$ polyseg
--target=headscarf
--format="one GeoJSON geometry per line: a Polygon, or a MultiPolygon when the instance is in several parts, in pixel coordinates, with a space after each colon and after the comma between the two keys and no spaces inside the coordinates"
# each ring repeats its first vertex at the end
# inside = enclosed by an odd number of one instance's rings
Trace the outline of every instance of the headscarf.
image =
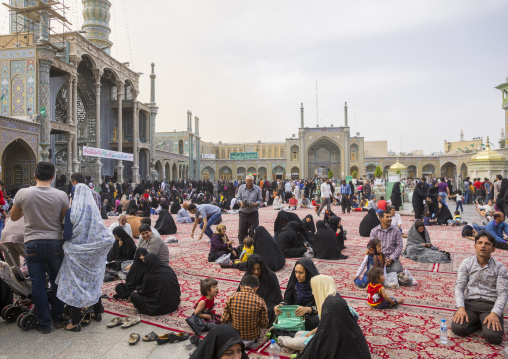
{"type": "Polygon", "coordinates": [[[323,221],[319,220],[316,224],[317,228],[317,231],[314,237],[314,248],[315,258],[322,259],[339,259],[341,256],[341,250],[338,245],[336,233],[327,225],[323,221]]]}
{"type": "Polygon", "coordinates": [[[138,289],[142,282],[144,276],[145,270],[145,265],[144,261],[140,257],[141,255],[146,256],[148,253],[147,249],[143,248],[137,248],[134,258],[134,261],[127,275],[125,284],[129,290],[133,291],[138,289]]]}
{"type": "Polygon", "coordinates": [[[335,359],[371,359],[369,347],[360,327],[353,316],[346,301],[338,294],[326,297],[321,308],[321,319],[314,336],[305,347],[303,351],[296,357],[299,359],[314,359],[318,358],[335,359]],[[330,333],[333,333],[333,340],[330,340],[330,333]]]}
{"type": "Polygon", "coordinates": [[[158,258],[156,254],[148,253],[144,258],[145,268],[145,272],[142,284],[138,292],[144,299],[146,310],[146,314],[151,316],[168,314],[177,310],[180,303],[181,292],[178,280],[173,270],[169,265],[164,263],[158,258]]]}
{"type": "Polygon", "coordinates": [[[97,205],[89,188],[83,184],[76,184],[70,216],[70,221],[73,227],[72,238],[63,244],[64,258],[56,280],[58,286],[57,297],[65,303],[78,308],[87,307],[97,303],[102,295],[102,286],[104,277],[107,255],[115,240],[113,236],[105,225],[98,210],[97,205]]]}
{"type": "Polygon", "coordinates": [[[131,210],[134,209],[137,211],[138,209],[138,207],[135,200],[133,199],[131,199],[126,211],[128,215],[129,213],[130,215],[131,210]]]}
{"type": "Polygon", "coordinates": [[[324,302],[329,295],[335,295],[337,292],[337,288],[333,278],[329,276],[325,275],[316,275],[311,280],[311,286],[319,316],[321,317],[322,310],[322,306],[324,302]]]}
{"type": "MultiPolygon", "coordinates": [[[[427,232],[423,221],[419,220],[415,220],[414,224],[414,228],[416,229],[418,234],[422,237],[423,241],[427,242],[426,241],[426,233],[428,238],[428,233],[425,232],[427,232]],[[423,227],[424,229],[424,231],[423,232],[419,232],[418,229],[419,227],[423,227]]],[[[428,242],[429,244],[430,242],[430,238],[428,242]]]]}
{"type": "Polygon", "coordinates": [[[222,234],[222,229],[226,228],[226,226],[225,225],[221,223],[222,224],[217,225],[214,234],[218,234],[222,239],[224,243],[226,243],[230,240],[229,239],[226,233],[222,234]]]}
{"type": "Polygon", "coordinates": [[[310,295],[307,302],[302,305],[305,306],[310,306],[314,305],[314,298],[312,295],[312,291],[310,287],[310,281],[314,276],[319,275],[319,271],[315,266],[312,260],[308,258],[301,258],[295,263],[295,267],[298,263],[304,267],[306,274],[306,279],[304,283],[299,284],[295,274],[295,269],[294,267],[289,279],[286,291],[284,295],[284,300],[286,303],[291,305],[303,303],[302,299],[299,297],[303,294],[306,298],[310,290],[310,295]]]}
{"type": "Polygon", "coordinates": [[[501,185],[500,190],[499,190],[497,199],[495,205],[499,208],[501,212],[504,212],[504,198],[505,194],[508,190],[508,178],[503,178],[501,181],[501,185]]]}
{"type": "Polygon", "coordinates": [[[445,204],[441,204],[441,209],[440,207],[437,219],[437,224],[443,225],[444,224],[448,224],[447,220],[452,220],[453,218],[449,209],[445,204]]]}
{"type": "Polygon", "coordinates": [[[157,220],[154,228],[161,234],[159,235],[168,235],[175,234],[177,231],[177,227],[173,218],[170,212],[162,208],[159,213],[159,216],[157,220]]]}
{"type": "Polygon", "coordinates": [[[179,198],[176,198],[171,206],[171,213],[176,215],[181,208],[180,202],[179,198]]]}
{"type": "Polygon", "coordinates": [[[285,266],[286,261],[284,255],[279,247],[267,230],[262,226],[257,226],[254,231],[254,254],[260,255],[263,259],[264,264],[273,271],[277,271],[281,269],[285,266]]]}
{"type": "Polygon", "coordinates": [[[380,225],[380,221],[377,215],[375,210],[372,208],[370,208],[367,214],[362,220],[360,224],[359,229],[360,236],[365,237],[370,237],[370,233],[372,229],[379,225],[380,225]]]}
{"type": "Polygon", "coordinates": [[[397,209],[402,206],[401,194],[400,185],[401,185],[400,182],[396,182],[393,187],[392,189],[391,200],[391,205],[397,208],[397,209]]]}
{"type": "Polygon", "coordinates": [[[280,249],[286,258],[302,257],[307,250],[306,246],[303,242],[303,238],[299,235],[298,231],[299,230],[293,227],[301,226],[301,224],[294,222],[289,222],[286,226],[281,229],[281,231],[277,234],[276,241],[280,249]]]}
{"type": "Polygon", "coordinates": [[[281,211],[278,212],[276,219],[274,223],[274,234],[276,234],[290,221],[286,211],[281,210],[281,211]],[[284,223],[285,221],[285,225],[284,223]]]}
{"type": "Polygon", "coordinates": [[[272,307],[279,304],[282,300],[282,297],[280,289],[280,285],[276,275],[272,270],[268,268],[263,259],[259,254],[252,254],[247,261],[247,269],[245,275],[252,275],[253,269],[255,264],[261,264],[261,273],[259,277],[258,277],[260,284],[256,294],[262,298],[268,306],[272,307]]]}
{"type": "Polygon", "coordinates": [[[329,210],[325,210],[324,216],[323,220],[326,225],[327,223],[332,216],[337,216],[332,212],[334,211],[329,210]]]}
{"type": "Polygon", "coordinates": [[[116,199],[115,202],[115,207],[114,212],[117,212],[117,209],[120,204],[120,200],[118,199],[116,199]]]}
{"type": "Polygon", "coordinates": [[[314,223],[313,216],[310,214],[308,214],[302,221],[303,226],[309,233],[314,234],[316,233],[316,228],[314,223]],[[307,222],[306,218],[310,218],[312,220],[309,222],[307,222]]]}
{"type": "Polygon", "coordinates": [[[227,349],[236,344],[240,344],[242,348],[242,354],[241,359],[249,359],[245,351],[245,345],[238,331],[233,326],[226,324],[215,326],[200,343],[198,347],[189,359],[220,359],[226,351],[227,349]]]}
{"type": "Polygon", "coordinates": [[[125,230],[120,226],[118,226],[113,229],[112,234],[118,236],[122,242],[122,247],[119,246],[119,241],[115,239],[115,241],[107,256],[107,261],[110,262],[117,260],[132,260],[136,251],[136,245],[133,240],[125,230]]]}
{"type": "Polygon", "coordinates": [[[372,239],[368,242],[367,246],[368,250],[366,254],[370,256],[372,256],[373,260],[374,267],[377,268],[383,268],[385,264],[385,258],[383,254],[381,253],[377,253],[376,250],[377,244],[375,243],[377,239],[372,239]]]}

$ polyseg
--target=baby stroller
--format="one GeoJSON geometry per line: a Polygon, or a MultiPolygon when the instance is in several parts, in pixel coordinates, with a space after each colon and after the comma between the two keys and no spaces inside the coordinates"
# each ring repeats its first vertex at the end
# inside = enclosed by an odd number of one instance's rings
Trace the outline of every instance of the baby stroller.
{"type": "MultiPolygon", "coordinates": [[[[0,278],[10,287],[13,292],[15,299],[14,303],[6,306],[1,311],[1,317],[8,322],[16,322],[19,328],[25,331],[27,331],[35,328],[37,321],[35,311],[35,307],[32,300],[32,288],[30,278],[26,278],[20,268],[16,266],[11,267],[5,262],[0,261],[0,278]]],[[[12,263],[16,263],[15,262],[11,254],[6,247],[0,244],[0,250],[4,252],[10,258],[12,263]]]]}

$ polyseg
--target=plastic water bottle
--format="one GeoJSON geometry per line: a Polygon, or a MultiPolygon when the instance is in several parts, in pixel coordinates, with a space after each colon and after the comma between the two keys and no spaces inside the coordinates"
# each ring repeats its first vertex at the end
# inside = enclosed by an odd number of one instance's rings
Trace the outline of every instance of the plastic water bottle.
{"type": "Polygon", "coordinates": [[[447,331],[447,327],[446,320],[444,319],[441,320],[440,329],[440,344],[446,345],[448,344],[447,331]]]}
{"type": "Polygon", "coordinates": [[[271,359],[280,359],[280,349],[278,345],[276,344],[274,338],[273,340],[272,338],[271,343],[268,349],[269,357],[271,359]]]}

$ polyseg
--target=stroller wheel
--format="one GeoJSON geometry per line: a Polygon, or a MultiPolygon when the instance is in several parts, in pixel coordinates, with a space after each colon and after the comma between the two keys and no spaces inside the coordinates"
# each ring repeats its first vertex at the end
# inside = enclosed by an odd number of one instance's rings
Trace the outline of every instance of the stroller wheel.
{"type": "Polygon", "coordinates": [[[2,318],[6,321],[11,323],[16,321],[17,317],[23,312],[23,308],[22,307],[12,306],[10,308],[6,309],[2,318]]]}
{"type": "Polygon", "coordinates": [[[35,314],[33,313],[26,313],[28,314],[23,314],[20,316],[19,327],[24,331],[28,331],[34,329],[36,325],[37,319],[35,314]]]}
{"type": "Polygon", "coordinates": [[[6,318],[4,316],[5,311],[9,308],[13,306],[12,304],[6,306],[2,309],[1,314],[2,319],[6,320],[6,318]]]}

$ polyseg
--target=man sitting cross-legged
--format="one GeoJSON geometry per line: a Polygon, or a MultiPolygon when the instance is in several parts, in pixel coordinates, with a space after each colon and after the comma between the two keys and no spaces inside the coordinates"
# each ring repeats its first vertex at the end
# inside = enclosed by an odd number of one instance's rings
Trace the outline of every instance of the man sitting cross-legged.
{"type": "Polygon", "coordinates": [[[500,344],[503,338],[504,331],[503,326],[503,312],[508,300],[508,272],[505,265],[490,256],[495,250],[494,244],[495,240],[489,233],[481,231],[475,238],[475,245],[476,255],[465,259],[459,267],[455,291],[456,304],[458,309],[452,320],[452,332],[460,336],[466,336],[481,328],[483,335],[488,342],[494,344],[500,344]]]}

